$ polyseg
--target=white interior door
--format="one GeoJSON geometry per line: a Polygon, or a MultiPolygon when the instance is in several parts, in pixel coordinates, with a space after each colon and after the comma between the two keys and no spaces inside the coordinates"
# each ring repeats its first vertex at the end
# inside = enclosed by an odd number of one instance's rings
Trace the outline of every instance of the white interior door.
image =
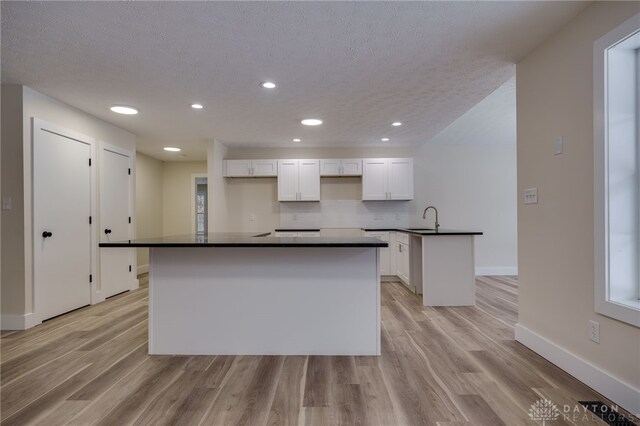
{"type": "MultiPolygon", "coordinates": [[[[131,208],[131,153],[105,144],[102,149],[101,164],[100,221],[100,236],[102,242],[115,241],[124,241],[132,239],[131,208]]],[[[101,290],[105,298],[131,289],[135,274],[133,270],[133,249],[121,248],[102,248],[100,252],[101,290]]]]}
{"type": "Polygon", "coordinates": [[[34,285],[35,311],[42,321],[91,303],[90,275],[91,271],[91,171],[90,167],[91,147],[89,143],[65,136],[57,129],[53,132],[38,121],[34,121],[33,140],[33,185],[34,285]]]}

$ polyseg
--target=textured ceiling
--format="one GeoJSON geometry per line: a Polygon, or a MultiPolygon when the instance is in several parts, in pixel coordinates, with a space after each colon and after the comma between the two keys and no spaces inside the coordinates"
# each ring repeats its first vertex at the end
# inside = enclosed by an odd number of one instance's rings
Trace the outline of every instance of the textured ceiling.
{"type": "Polygon", "coordinates": [[[435,137],[428,141],[429,144],[444,145],[516,145],[516,86],[514,77],[508,81],[457,119],[435,137]]]}
{"type": "Polygon", "coordinates": [[[2,2],[2,82],[26,85],[141,136],[138,150],[158,157],[160,145],[168,141],[188,148],[190,160],[203,148],[203,139],[215,138],[227,144],[241,146],[290,146],[292,138],[302,138],[305,146],[381,145],[381,137],[390,137],[389,145],[411,145],[426,142],[514,75],[516,62],[586,7],[582,2],[149,2],[2,2]],[[108,110],[114,103],[132,104],[141,110],[138,116],[118,116],[108,110]],[[319,128],[302,127],[298,121],[304,117],[318,117],[325,121],[319,128]],[[279,86],[270,92],[257,86],[263,80],[274,80],[279,86]],[[193,102],[204,103],[205,109],[197,112],[188,106],[193,102]],[[397,119],[405,124],[395,129],[388,125],[397,119]]]}

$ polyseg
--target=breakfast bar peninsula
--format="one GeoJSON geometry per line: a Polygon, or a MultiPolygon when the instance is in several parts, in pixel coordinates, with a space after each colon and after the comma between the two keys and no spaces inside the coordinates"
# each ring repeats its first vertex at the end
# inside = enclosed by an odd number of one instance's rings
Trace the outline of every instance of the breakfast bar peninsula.
{"type": "Polygon", "coordinates": [[[212,233],[203,235],[186,235],[103,243],[99,246],[106,250],[115,247],[149,247],[149,354],[195,355],[380,355],[380,286],[379,249],[388,246],[386,242],[370,237],[331,238],[327,237],[273,237],[268,234],[224,233],[212,233]]]}

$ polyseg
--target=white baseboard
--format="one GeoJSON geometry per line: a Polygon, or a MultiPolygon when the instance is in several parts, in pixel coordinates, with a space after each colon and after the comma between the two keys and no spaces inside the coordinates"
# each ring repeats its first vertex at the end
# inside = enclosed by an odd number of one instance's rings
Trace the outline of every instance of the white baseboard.
{"type": "Polygon", "coordinates": [[[0,317],[0,326],[1,330],[24,330],[35,326],[41,323],[37,318],[35,314],[31,313],[22,315],[18,314],[2,314],[0,317]]]}
{"type": "Polygon", "coordinates": [[[137,275],[143,274],[148,272],[149,270],[149,265],[147,264],[143,265],[138,265],[137,270],[137,275]]]}
{"type": "Polygon", "coordinates": [[[480,276],[494,275],[498,276],[503,275],[515,276],[518,275],[518,269],[516,265],[512,267],[475,267],[475,275],[480,276]]]}
{"type": "Polygon", "coordinates": [[[515,339],[568,373],[592,388],[632,414],[636,415],[640,414],[640,391],[612,376],[563,348],[521,325],[516,323],[515,332],[515,339]]]}

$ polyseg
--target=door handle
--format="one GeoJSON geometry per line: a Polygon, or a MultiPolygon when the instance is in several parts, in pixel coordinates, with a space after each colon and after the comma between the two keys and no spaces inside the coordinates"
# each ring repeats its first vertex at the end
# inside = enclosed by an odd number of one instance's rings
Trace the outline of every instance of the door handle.
{"type": "Polygon", "coordinates": [[[44,231],[42,234],[42,237],[45,238],[52,237],[53,234],[52,233],[48,231],[44,231]]]}
{"type": "Polygon", "coordinates": [[[111,233],[113,231],[110,229],[104,229],[106,230],[104,231],[106,235],[107,233],[107,235],[111,233]]]}

